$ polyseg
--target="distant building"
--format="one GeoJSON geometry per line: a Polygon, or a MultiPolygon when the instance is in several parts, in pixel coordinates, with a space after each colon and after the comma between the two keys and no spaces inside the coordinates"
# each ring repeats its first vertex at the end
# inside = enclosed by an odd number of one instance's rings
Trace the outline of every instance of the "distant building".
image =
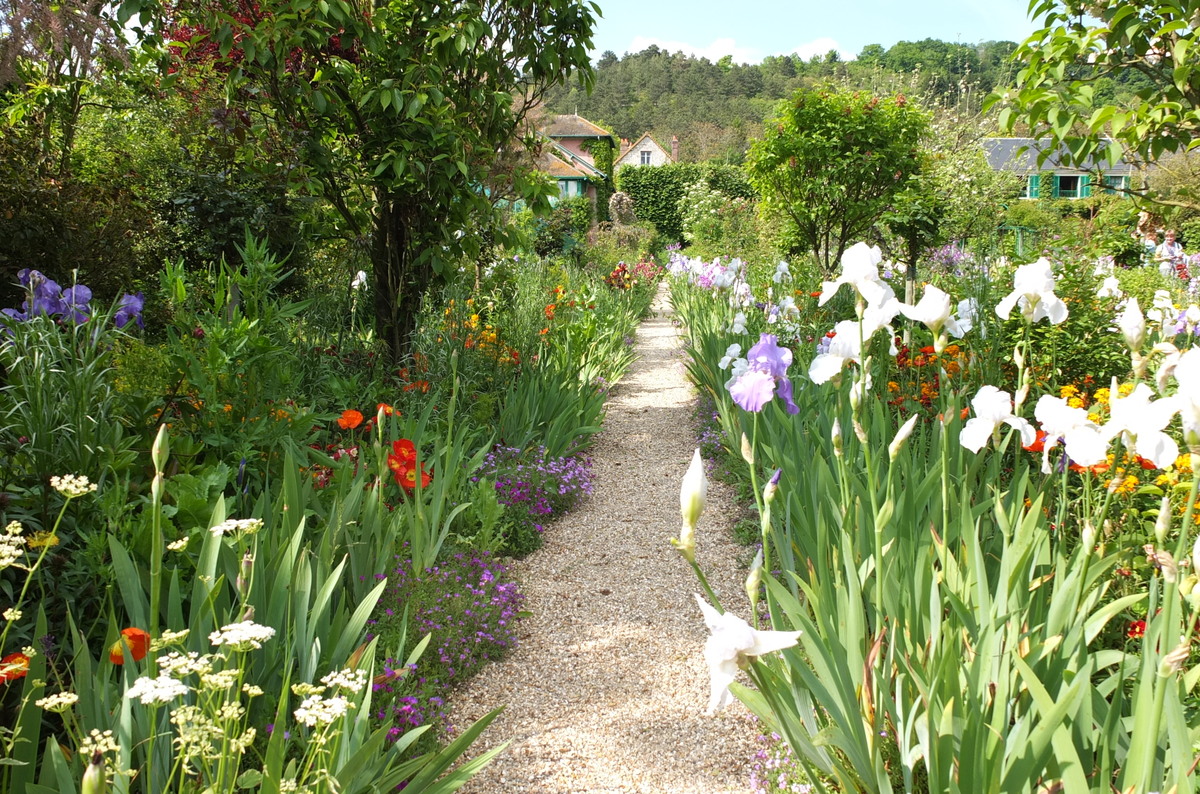
{"type": "Polygon", "coordinates": [[[618,146],[615,137],[606,130],[576,114],[553,116],[540,130],[550,141],[550,145],[544,147],[542,155],[538,162],[539,169],[557,180],[561,198],[568,198],[585,195],[595,201],[596,196],[595,183],[602,182],[609,176],[596,168],[593,154],[584,147],[590,142],[607,141],[614,149],[618,146]]]}
{"type": "Polygon", "coordinates": [[[1098,190],[1111,193],[1116,189],[1128,189],[1136,167],[1124,160],[1113,165],[1105,161],[1089,160],[1084,168],[1062,165],[1057,154],[1053,154],[1039,167],[1038,162],[1043,143],[1033,138],[984,138],[982,144],[990,166],[995,170],[1011,171],[1025,178],[1022,198],[1052,197],[1072,199],[1088,197],[1098,190]],[[1093,183],[1098,171],[1102,184],[1093,183]]]}
{"type": "Polygon", "coordinates": [[[644,133],[637,141],[630,145],[623,141],[620,155],[614,161],[614,171],[623,166],[659,166],[677,162],[679,145],[678,138],[673,136],[670,154],[648,134],[644,133]]]}

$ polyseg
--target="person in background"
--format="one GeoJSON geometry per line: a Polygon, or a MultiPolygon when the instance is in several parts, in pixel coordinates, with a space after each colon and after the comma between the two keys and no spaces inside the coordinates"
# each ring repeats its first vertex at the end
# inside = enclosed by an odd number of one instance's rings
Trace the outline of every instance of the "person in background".
{"type": "Polygon", "coordinates": [[[1165,233],[1165,239],[1156,249],[1155,259],[1159,264],[1159,271],[1165,276],[1178,275],[1181,269],[1186,270],[1184,263],[1184,254],[1182,245],[1177,242],[1175,229],[1167,229],[1165,233]]]}
{"type": "Polygon", "coordinates": [[[1157,233],[1152,229],[1148,229],[1142,239],[1143,251],[1142,261],[1143,265],[1148,265],[1156,263],[1156,257],[1158,246],[1157,233]]]}

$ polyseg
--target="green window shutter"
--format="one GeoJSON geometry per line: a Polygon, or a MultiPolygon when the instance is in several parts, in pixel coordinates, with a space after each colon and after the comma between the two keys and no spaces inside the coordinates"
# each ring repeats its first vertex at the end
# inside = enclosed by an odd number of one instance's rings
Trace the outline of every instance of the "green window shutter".
{"type": "Polygon", "coordinates": [[[1089,197],[1091,194],[1090,175],[1083,175],[1080,177],[1079,188],[1079,197],[1089,197]]]}
{"type": "Polygon", "coordinates": [[[1053,189],[1052,196],[1056,199],[1060,197],[1060,180],[1059,175],[1055,174],[1053,177],[1053,189]]]}
{"type": "Polygon", "coordinates": [[[1030,198],[1039,198],[1040,176],[1041,175],[1035,174],[1028,176],[1029,185],[1028,194],[1030,198]]]}

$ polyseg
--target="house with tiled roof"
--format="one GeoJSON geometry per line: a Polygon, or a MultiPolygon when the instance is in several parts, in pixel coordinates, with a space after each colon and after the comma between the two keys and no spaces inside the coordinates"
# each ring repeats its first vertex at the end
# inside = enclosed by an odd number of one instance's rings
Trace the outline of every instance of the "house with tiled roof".
{"type": "Polygon", "coordinates": [[[576,114],[553,115],[547,123],[541,128],[541,132],[557,144],[594,166],[594,160],[591,152],[587,150],[587,145],[594,142],[607,140],[610,146],[616,148],[618,142],[611,133],[603,128],[576,114]]]}
{"type": "Polygon", "coordinates": [[[587,196],[594,201],[596,197],[595,183],[604,182],[605,175],[590,162],[554,140],[546,142],[537,161],[537,169],[554,179],[558,185],[560,198],[572,198],[580,196],[587,196]]]}
{"type": "Polygon", "coordinates": [[[607,130],[576,114],[564,114],[551,117],[539,130],[548,140],[538,161],[538,169],[557,180],[561,198],[587,196],[595,202],[596,198],[596,184],[603,183],[609,176],[597,168],[591,149],[597,142],[616,148],[618,142],[607,130]]]}
{"type": "Polygon", "coordinates": [[[1039,166],[1040,155],[1044,150],[1044,143],[1033,138],[997,138],[983,138],[982,144],[990,166],[994,169],[1013,172],[1024,178],[1023,198],[1082,198],[1090,196],[1097,190],[1108,192],[1129,188],[1136,167],[1124,159],[1114,164],[1103,159],[1090,159],[1081,167],[1062,165],[1064,148],[1054,152],[1039,166]],[[1099,185],[1095,182],[1097,175],[1100,180],[1099,185]]]}
{"type": "Polygon", "coordinates": [[[670,153],[663,147],[647,132],[632,144],[622,140],[621,154],[614,160],[614,171],[623,166],[659,166],[677,162],[678,158],[679,142],[676,136],[672,137],[670,153]]]}

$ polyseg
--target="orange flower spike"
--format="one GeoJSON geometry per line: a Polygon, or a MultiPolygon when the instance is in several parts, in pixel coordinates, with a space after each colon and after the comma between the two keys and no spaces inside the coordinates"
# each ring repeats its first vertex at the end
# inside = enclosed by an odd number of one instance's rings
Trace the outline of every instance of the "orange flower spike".
{"type": "Polygon", "coordinates": [[[150,641],[150,634],[140,628],[132,627],[121,630],[121,638],[111,645],[109,651],[109,658],[112,663],[118,665],[124,664],[124,650],[128,647],[130,656],[135,661],[141,661],[146,655],[149,649],[150,641]]]}
{"type": "Polygon", "coordinates": [[[358,427],[363,421],[363,416],[361,412],[353,409],[348,409],[343,412],[341,417],[336,421],[340,428],[345,429],[353,429],[358,427]]]}
{"type": "Polygon", "coordinates": [[[17,652],[8,655],[0,659],[0,683],[7,683],[25,677],[28,672],[30,664],[30,658],[22,653],[17,652]]]}

